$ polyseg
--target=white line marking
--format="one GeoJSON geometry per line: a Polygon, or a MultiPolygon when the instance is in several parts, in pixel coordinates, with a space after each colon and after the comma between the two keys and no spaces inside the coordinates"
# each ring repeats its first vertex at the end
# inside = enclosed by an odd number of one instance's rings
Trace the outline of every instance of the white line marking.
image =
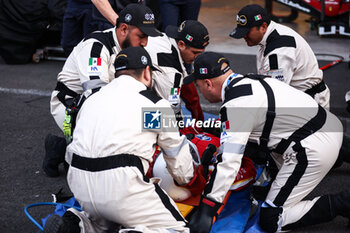
{"type": "Polygon", "coordinates": [[[45,91],[33,89],[22,89],[10,88],[6,88],[0,87],[0,92],[2,92],[12,94],[32,95],[37,96],[51,96],[51,91],[45,91]]]}

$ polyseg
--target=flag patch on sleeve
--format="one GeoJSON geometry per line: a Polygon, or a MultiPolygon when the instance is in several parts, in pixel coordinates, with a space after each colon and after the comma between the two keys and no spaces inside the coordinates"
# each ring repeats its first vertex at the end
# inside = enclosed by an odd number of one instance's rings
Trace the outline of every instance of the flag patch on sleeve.
{"type": "Polygon", "coordinates": [[[101,75],[102,71],[102,59],[100,58],[91,57],[89,58],[88,69],[88,73],[91,77],[91,75],[97,76],[101,75]]]}

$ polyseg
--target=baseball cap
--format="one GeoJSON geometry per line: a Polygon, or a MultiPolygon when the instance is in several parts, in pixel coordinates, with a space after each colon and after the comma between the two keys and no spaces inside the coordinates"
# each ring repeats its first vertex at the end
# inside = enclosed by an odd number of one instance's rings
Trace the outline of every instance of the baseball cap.
{"type": "Polygon", "coordinates": [[[138,27],[142,32],[149,36],[154,36],[152,37],[161,36],[163,35],[156,29],[154,25],[155,23],[155,17],[152,11],[146,6],[142,4],[132,3],[134,4],[128,4],[119,14],[119,16],[117,20],[117,25],[120,23],[124,23],[138,27]]]}
{"type": "Polygon", "coordinates": [[[264,8],[259,5],[255,4],[251,4],[244,7],[239,11],[236,17],[237,25],[236,29],[233,30],[230,34],[231,37],[238,39],[242,38],[249,32],[250,28],[254,27],[255,26],[259,26],[263,24],[263,22],[267,22],[269,25],[270,19],[270,18],[267,12],[264,8]]]}
{"type": "Polygon", "coordinates": [[[172,38],[184,41],[185,43],[191,47],[193,47],[199,49],[204,49],[209,43],[209,34],[207,29],[203,24],[198,21],[192,20],[187,20],[183,22],[182,22],[180,26],[178,27],[171,25],[169,25],[166,29],[166,35],[172,38]]]}
{"type": "Polygon", "coordinates": [[[125,49],[124,49],[117,54],[114,64],[115,68],[115,71],[125,70],[132,69],[140,69],[145,68],[149,65],[153,70],[157,70],[152,64],[151,58],[147,51],[142,47],[129,47],[125,49]]]}
{"type": "Polygon", "coordinates": [[[188,76],[184,79],[184,84],[188,84],[192,82],[197,79],[209,79],[218,77],[230,70],[229,63],[229,62],[222,54],[214,52],[205,52],[196,57],[196,58],[194,62],[194,70],[192,74],[188,76]],[[227,63],[229,65],[226,67],[222,70],[221,67],[223,63],[227,63]]]}

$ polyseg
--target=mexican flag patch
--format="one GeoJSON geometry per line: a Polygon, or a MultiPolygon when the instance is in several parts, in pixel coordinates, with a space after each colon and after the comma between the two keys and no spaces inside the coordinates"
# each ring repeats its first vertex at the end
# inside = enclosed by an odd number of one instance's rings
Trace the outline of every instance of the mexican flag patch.
{"type": "Polygon", "coordinates": [[[101,58],[89,58],[89,66],[101,66],[101,58]]]}
{"type": "Polygon", "coordinates": [[[261,18],[262,18],[260,14],[255,16],[254,15],[255,21],[261,20],[261,18]]]}
{"type": "Polygon", "coordinates": [[[224,121],[226,122],[222,122],[221,128],[221,132],[226,131],[229,129],[230,129],[229,121],[224,121]]]}
{"type": "Polygon", "coordinates": [[[180,95],[180,88],[171,88],[171,91],[170,95],[180,95]]]}
{"type": "Polygon", "coordinates": [[[101,58],[90,57],[89,60],[89,65],[87,67],[87,71],[89,76],[100,76],[102,73],[102,69],[103,67],[101,63],[102,62],[101,58]]]}
{"type": "Polygon", "coordinates": [[[186,38],[187,40],[191,42],[192,42],[193,38],[193,37],[188,34],[187,33],[186,38]]]}
{"type": "Polygon", "coordinates": [[[200,74],[207,74],[207,68],[200,68],[200,74]]]}

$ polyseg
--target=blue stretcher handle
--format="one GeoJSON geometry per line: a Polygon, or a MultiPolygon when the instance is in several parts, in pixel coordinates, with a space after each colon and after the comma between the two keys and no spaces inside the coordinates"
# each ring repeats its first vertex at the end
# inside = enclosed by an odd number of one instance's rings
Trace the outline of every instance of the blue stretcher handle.
{"type": "Polygon", "coordinates": [[[40,206],[48,205],[53,206],[62,205],[68,208],[75,208],[80,211],[81,211],[81,208],[78,208],[78,207],[66,204],[50,202],[38,202],[40,203],[35,203],[28,205],[24,208],[24,211],[26,215],[40,230],[41,231],[43,231],[44,228],[29,214],[28,209],[33,207],[40,206]]]}

